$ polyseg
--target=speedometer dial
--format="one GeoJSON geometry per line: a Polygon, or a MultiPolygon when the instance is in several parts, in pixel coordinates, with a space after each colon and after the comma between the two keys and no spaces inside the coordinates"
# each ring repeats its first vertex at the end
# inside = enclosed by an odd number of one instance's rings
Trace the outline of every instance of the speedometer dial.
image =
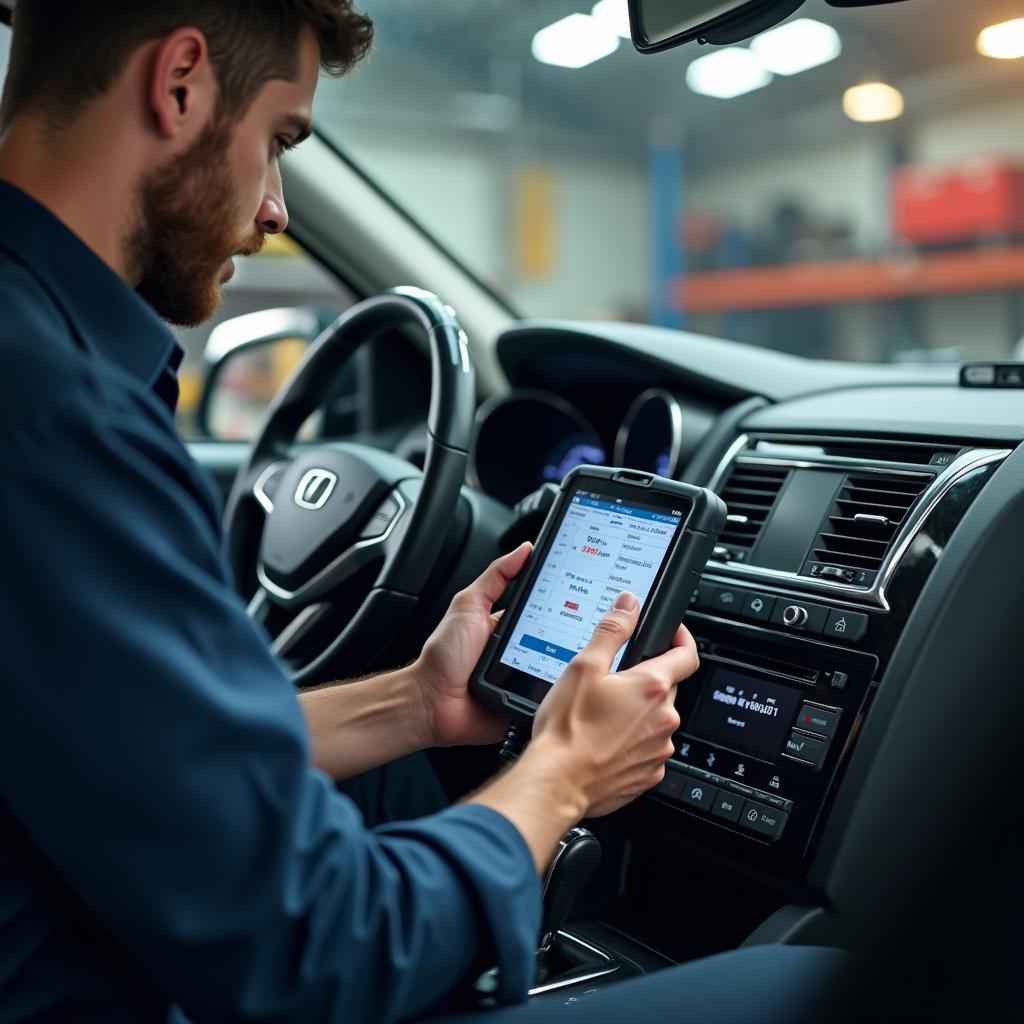
{"type": "Polygon", "coordinates": [[[678,471],[682,444],[683,414],[678,401],[665,389],[653,388],[642,393],[628,410],[616,438],[615,461],[617,465],[655,473],[667,477],[674,477],[678,471]]]}
{"type": "Polygon", "coordinates": [[[483,404],[478,414],[478,424],[471,457],[470,479],[482,489],[510,506],[546,482],[560,483],[565,474],[578,465],[589,464],[604,465],[607,461],[607,453],[594,427],[574,406],[555,395],[543,391],[521,389],[483,404]]]}

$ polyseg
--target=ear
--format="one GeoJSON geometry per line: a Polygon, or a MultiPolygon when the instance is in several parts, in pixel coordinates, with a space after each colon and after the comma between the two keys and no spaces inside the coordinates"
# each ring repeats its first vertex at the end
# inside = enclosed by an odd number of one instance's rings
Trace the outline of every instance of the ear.
{"type": "Polygon", "coordinates": [[[163,137],[170,138],[185,134],[197,134],[213,114],[218,98],[218,84],[210,61],[207,41],[204,34],[197,28],[181,28],[166,37],[155,50],[150,67],[148,97],[156,128],[163,137]]]}

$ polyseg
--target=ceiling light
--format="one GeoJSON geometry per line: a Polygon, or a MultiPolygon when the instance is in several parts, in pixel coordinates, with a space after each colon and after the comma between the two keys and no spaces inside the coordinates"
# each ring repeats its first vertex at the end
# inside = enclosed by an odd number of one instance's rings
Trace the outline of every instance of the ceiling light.
{"type": "Polygon", "coordinates": [[[859,122],[871,123],[892,120],[901,116],[904,111],[904,99],[902,93],[892,86],[881,82],[864,83],[846,90],[843,100],[843,110],[850,119],[859,122]]]}
{"type": "Polygon", "coordinates": [[[577,13],[568,16],[537,32],[532,43],[532,53],[537,60],[543,63],[570,68],[581,68],[607,56],[617,49],[620,41],[618,35],[606,25],[592,17],[577,13]]]}
{"type": "Polygon", "coordinates": [[[600,0],[592,9],[592,17],[609,28],[622,38],[629,40],[632,39],[629,18],[627,0],[600,0]]]}
{"type": "Polygon", "coordinates": [[[811,18],[802,18],[757,36],[750,44],[750,48],[760,59],[764,67],[772,73],[783,75],[793,75],[834,60],[842,53],[842,44],[838,32],[831,26],[811,18]]]}
{"type": "Polygon", "coordinates": [[[746,48],[728,47],[703,56],[693,61],[687,71],[687,84],[695,93],[725,99],[733,98],[766,86],[773,78],[755,54],[746,48]]]}
{"type": "Polygon", "coordinates": [[[977,41],[978,52],[984,56],[1008,60],[1024,57],[1024,18],[1019,18],[985,28],[979,35],[977,41]]]}

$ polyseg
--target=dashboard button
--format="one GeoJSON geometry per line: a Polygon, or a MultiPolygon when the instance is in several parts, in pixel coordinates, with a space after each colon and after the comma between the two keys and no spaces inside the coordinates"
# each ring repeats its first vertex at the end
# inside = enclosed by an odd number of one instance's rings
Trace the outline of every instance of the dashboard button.
{"type": "Polygon", "coordinates": [[[773,766],[768,766],[762,777],[760,788],[770,793],[779,794],[785,794],[789,788],[790,774],[787,770],[773,766]]]}
{"type": "Polygon", "coordinates": [[[708,768],[707,759],[713,748],[706,744],[683,737],[679,743],[676,759],[704,769],[708,768]]]}
{"type": "Polygon", "coordinates": [[[740,824],[746,828],[772,839],[777,839],[782,833],[788,820],[788,814],[781,810],[766,806],[749,800],[744,803],[740,818],[740,824]]]}
{"type": "Polygon", "coordinates": [[[370,539],[379,537],[383,535],[400,513],[401,509],[397,502],[389,496],[380,505],[361,534],[361,539],[370,539]]]}
{"type": "Polygon", "coordinates": [[[868,629],[869,619],[866,614],[857,612],[843,611],[833,609],[828,618],[824,633],[828,637],[854,643],[862,639],[868,629]]]}
{"type": "Polygon", "coordinates": [[[680,773],[667,769],[664,779],[656,788],[657,793],[675,800],[679,799],[684,785],[688,780],[680,773]]]}
{"type": "Polygon", "coordinates": [[[716,762],[712,770],[722,777],[750,786],[757,786],[760,781],[763,767],[761,763],[749,757],[724,751],[719,751],[716,756],[716,762]]]}
{"type": "Polygon", "coordinates": [[[713,603],[715,595],[718,589],[714,584],[702,582],[698,586],[695,597],[695,603],[697,608],[710,608],[713,603]]]}
{"type": "Polygon", "coordinates": [[[706,811],[710,809],[719,792],[716,788],[701,780],[689,777],[682,788],[679,799],[682,804],[706,811]]]}
{"type": "Polygon", "coordinates": [[[733,822],[738,820],[745,802],[743,797],[726,792],[720,790],[711,808],[712,815],[733,822]]]}
{"type": "Polygon", "coordinates": [[[759,621],[769,621],[777,599],[769,594],[744,592],[740,612],[744,618],[759,621]]]}
{"type": "Polygon", "coordinates": [[[834,670],[830,673],[826,672],[826,676],[830,678],[830,685],[835,689],[842,690],[846,687],[849,677],[847,672],[840,670],[834,670]]]}
{"type": "Polygon", "coordinates": [[[828,751],[829,742],[793,731],[787,741],[782,756],[805,763],[817,770],[821,769],[828,751]]]}
{"type": "Polygon", "coordinates": [[[713,598],[712,605],[714,609],[734,614],[740,614],[745,595],[743,590],[734,588],[718,587],[713,598]]]}
{"type": "Polygon", "coordinates": [[[830,738],[834,737],[838,724],[841,712],[817,707],[805,703],[801,708],[795,724],[799,729],[820,734],[830,738]]]}
{"type": "Polygon", "coordinates": [[[771,616],[772,623],[803,632],[821,634],[825,627],[829,609],[820,606],[797,601],[791,601],[785,598],[778,598],[771,616]]]}

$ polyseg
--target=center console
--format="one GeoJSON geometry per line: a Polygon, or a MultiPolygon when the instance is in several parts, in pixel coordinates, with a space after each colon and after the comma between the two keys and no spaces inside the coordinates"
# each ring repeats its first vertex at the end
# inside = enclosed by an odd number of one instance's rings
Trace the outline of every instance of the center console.
{"type": "Polygon", "coordinates": [[[687,623],[701,650],[701,670],[680,687],[677,703],[682,723],[663,783],[649,797],[675,818],[663,823],[671,832],[713,851],[781,876],[798,877],[805,871],[875,691],[923,583],[964,510],[1006,451],[776,435],[739,437],[709,483],[729,505],[729,523],[694,599],[687,623]]]}

